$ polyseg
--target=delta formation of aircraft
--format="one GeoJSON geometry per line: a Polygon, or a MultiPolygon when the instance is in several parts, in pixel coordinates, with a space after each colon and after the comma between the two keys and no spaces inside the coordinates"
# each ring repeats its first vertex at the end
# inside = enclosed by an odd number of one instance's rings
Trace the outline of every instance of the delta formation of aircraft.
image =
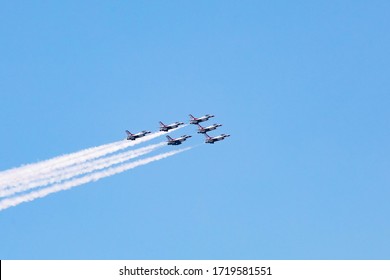
{"type": "MultiPolygon", "coordinates": [[[[231,136],[228,134],[223,134],[216,136],[212,137],[207,134],[207,132],[214,130],[223,125],[221,124],[215,124],[205,127],[202,126],[198,123],[204,122],[215,116],[210,114],[197,118],[190,114],[190,124],[194,124],[198,126],[197,132],[203,134],[205,137],[205,143],[212,144],[218,141],[224,140],[226,138],[231,136]]],[[[188,135],[184,135],[177,138],[173,138],[167,135],[167,145],[181,145],[185,140],[193,136],[188,135]]],[[[167,125],[159,121],[160,126],[159,130],[165,132],[178,127],[184,124],[183,122],[177,122],[167,125]]],[[[143,137],[151,132],[145,130],[135,134],[133,134],[126,130],[127,136],[127,140],[134,140],[143,137]]]]}

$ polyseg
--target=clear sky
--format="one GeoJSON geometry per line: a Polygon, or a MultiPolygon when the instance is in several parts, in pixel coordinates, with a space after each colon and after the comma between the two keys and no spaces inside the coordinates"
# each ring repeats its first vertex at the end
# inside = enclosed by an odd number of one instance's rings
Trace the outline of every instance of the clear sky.
{"type": "MultiPolygon", "coordinates": [[[[158,130],[158,121],[188,121],[189,112],[198,116],[208,113],[217,115],[208,123],[221,122],[223,127],[209,134],[230,133],[231,137],[214,145],[206,145],[191,125],[171,135],[193,134],[182,147],[196,147],[178,155],[91,183],[0,211],[0,259],[390,259],[390,145],[389,123],[390,115],[390,1],[2,1],[0,5],[0,171],[123,139],[125,131],[158,130]]],[[[164,146],[160,152],[177,149],[164,146]]],[[[166,139],[162,137],[151,142],[157,143],[166,139]]]]}

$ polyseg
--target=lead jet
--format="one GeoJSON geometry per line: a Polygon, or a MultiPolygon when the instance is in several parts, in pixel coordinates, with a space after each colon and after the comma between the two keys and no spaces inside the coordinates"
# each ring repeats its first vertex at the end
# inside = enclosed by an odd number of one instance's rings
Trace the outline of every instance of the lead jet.
{"type": "Polygon", "coordinates": [[[215,116],[213,115],[207,114],[204,116],[197,118],[196,119],[193,115],[189,114],[190,118],[190,124],[199,124],[201,122],[207,121],[209,119],[215,116]]]}
{"type": "Polygon", "coordinates": [[[223,125],[221,124],[214,124],[210,126],[206,127],[203,127],[199,124],[197,124],[198,128],[198,132],[196,133],[201,133],[203,134],[210,131],[214,130],[219,127],[223,125]]]}
{"type": "Polygon", "coordinates": [[[186,141],[186,139],[193,137],[189,135],[184,135],[180,137],[176,138],[173,138],[168,135],[166,136],[168,140],[168,142],[167,140],[168,145],[178,145],[182,144],[182,142],[186,141]]]}
{"type": "Polygon", "coordinates": [[[144,137],[147,134],[151,133],[151,131],[147,131],[145,130],[135,134],[133,134],[127,130],[126,129],[127,139],[128,140],[134,140],[138,138],[144,137]]]}
{"type": "Polygon", "coordinates": [[[167,131],[171,129],[176,128],[179,126],[185,124],[182,122],[177,122],[167,125],[166,125],[160,121],[159,123],[160,125],[160,131],[167,131]]]}
{"type": "Polygon", "coordinates": [[[205,142],[205,143],[214,144],[214,142],[220,141],[225,139],[226,137],[230,137],[230,135],[228,134],[222,134],[218,136],[212,137],[211,137],[206,133],[204,133],[205,137],[206,137],[205,142]]]}

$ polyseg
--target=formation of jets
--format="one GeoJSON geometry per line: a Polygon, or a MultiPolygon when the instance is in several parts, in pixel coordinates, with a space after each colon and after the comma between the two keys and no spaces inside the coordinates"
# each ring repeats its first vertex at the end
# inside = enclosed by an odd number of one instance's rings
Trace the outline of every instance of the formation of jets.
{"type": "Polygon", "coordinates": [[[198,123],[206,121],[215,116],[213,115],[207,114],[204,116],[197,118],[193,116],[190,113],[190,124],[194,124],[198,126],[198,131],[196,132],[203,134],[205,137],[205,143],[212,144],[213,144],[218,141],[224,140],[225,138],[231,136],[228,134],[223,134],[216,136],[212,137],[207,134],[207,132],[214,130],[223,125],[221,124],[215,124],[205,127],[202,126],[198,123]]]}
{"type": "MultiPolygon", "coordinates": [[[[218,141],[224,140],[226,138],[231,136],[228,134],[223,134],[216,136],[212,137],[207,134],[207,132],[214,130],[223,125],[221,124],[215,124],[205,127],[202,126],[198,123],[204,122],[215,116],[213,115],[207,114],[201,117],[197,118],[190,114],[189,113],[190,119],[190,124],[197,125],[198,129],[197,128],[197,133],[203,134],[205,137],[205,143],[209,144],[213,144],[218,141]]],[[[181,145],[184,141],[193,136],[187,135],[183,135],[177,138],[173,138],[167,134],[167,145],[181,145]]],[[[160,126],[159,131],[167,132],[172,129],[177,128],[185,123],[181,122],[175,122],[171,124],[167,125],[160,121],[160,126]]],[[[135,134],[133,134],[126,129],[127,140],[134,140],[143,137],[151,132],[145,130],[135,134]]]]}

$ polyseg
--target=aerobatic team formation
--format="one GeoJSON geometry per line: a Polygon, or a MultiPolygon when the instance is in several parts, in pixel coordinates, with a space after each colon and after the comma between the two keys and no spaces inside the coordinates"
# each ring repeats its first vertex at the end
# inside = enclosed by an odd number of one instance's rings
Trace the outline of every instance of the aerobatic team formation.
{"type": "MultiPolygon", "coordinates": [[[[169,131],[172,132],[186,125],[182,122],[177,122],[167,125],[160,122],[160,126],[159,131],[153,133],[149,131],[144,131],[134,134],[126,130],[127,138],[122,140],[85,149],[38,162],[24,165],[6,170],[0,172],[0,211],[20,204],[44,197],[50,194],[66,190],[107,177],[178,154],[193,148],[189,147],[173,150],[146,157],[146,155],[158,150],[166,145],[179,145],[192,136],[188,135],[183,135],[177,138],[173,138],[166,134],[168,141],[149,145],[134,149],[128,149],[134,146],[150,141],[165,134],[169,131]],[[140,157],[142,159],[133,160],[140,157]]],[[[205,136],[205,143],[213,144],[215,142],[220,141],[231,135],[224,134],[212,137],[206,133],[221,126],[221,124],[215,124],[205,127],[199,124],[208,120],[215,115],[207,115],[197,118],[190,115],[190,119],[189,123],[198,126],[197,132],[205,136]]]]}
{"type": "MultiPolygon", "coordinates": [[[[206,121],[215,116],[213,115],[207,114],[201,117],[197,118],[190,114],[189,113],[190,119],[190,124],[198,125],[197,133],[203,134],[205,137],[205,143],[212,144],[218,141],[224,140],[225,138],[231,136],[228,134],[223,134],[216,136],[212,137],[207,134],[207,132],[214,130],[223,125],[221,124],[215,124],[205,127],[201,126],[200,123],[206,121]]],[[[193,137],[190,135],[183,135],[177,138],[173,138],[167,134],[167,145],[179,145],[183,143],[187,139],[193,137]]],[[[172,129],[177,128],[185,123],[182,122],[175,122],[171,124],[167,125],[160,121],[160,131],[167,132],[172,129]]],[[[145,130],[138,133],[133,134],[126,129],[127,136],[127,140],[134,140],[138,138],[144,137],[146,135],[151,133],[151,131],[147,131],[145,130]]]]}

